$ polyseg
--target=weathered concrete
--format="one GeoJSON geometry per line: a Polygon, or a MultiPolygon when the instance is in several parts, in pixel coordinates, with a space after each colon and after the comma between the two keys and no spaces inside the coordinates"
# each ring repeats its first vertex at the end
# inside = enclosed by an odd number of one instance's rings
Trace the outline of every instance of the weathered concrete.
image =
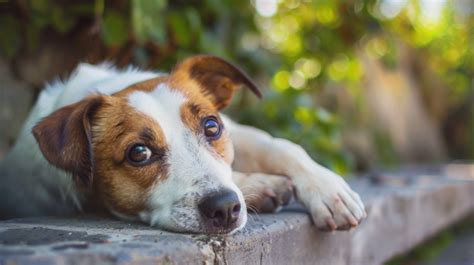
{"type": "Polygon", "coordinates": [[[401,174],[381,175],[360,179],[351,183],[362,196],[367,206],[368,218],[359,228],[348,232],[327,233],[316,231],[302,208],[294,204],[282,213],[266,215],[251,215],[249,223],[243,231],[230,236],[187,235],[165,232],[135,223],[127,223],[106,217],[88,216],[65,218],[33,218],[12,220],[0,222],[0,264],[171,264],[380,264],[397,254],[403,253],[443,228],[474,212],[474,167],[458,166],[449,168],[450,178],[441,171],[410,170],[401,174]]]}

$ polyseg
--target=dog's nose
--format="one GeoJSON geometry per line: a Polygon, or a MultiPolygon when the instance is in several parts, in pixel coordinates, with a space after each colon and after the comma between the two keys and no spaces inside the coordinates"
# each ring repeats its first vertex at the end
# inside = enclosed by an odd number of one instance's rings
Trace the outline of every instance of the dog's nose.
{"type": "Polygon", "coordinates": [[[226,190],[221,192],[210,195],[204,198],[198,206],[201,213],[205,218],[211,221],[217,227],[227,227],[236,222],[239,216],[241,209],[241,205],[237,195],[234,191],[226,190]]]}

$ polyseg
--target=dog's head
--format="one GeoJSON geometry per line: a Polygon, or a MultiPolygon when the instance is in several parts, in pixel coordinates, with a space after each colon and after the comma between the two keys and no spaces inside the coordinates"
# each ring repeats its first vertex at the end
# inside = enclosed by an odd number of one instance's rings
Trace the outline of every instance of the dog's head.
{"type": "Polygon", "coordinates": [[[74,104],[61,108],[45,118],[34,127],[33,133],[45,158],[53,165],[72,174],[79,186],[91,193],[92,198],[109,209],[114,214],[122,218],[138,219],[168,230],[207,233],[229,233],[242,228],[247,221],[246,207],[242,193],[232,181],[231,165],[233,158],[233,147],[218,111],[228,105],[235,90],[241,85],[247,86],[260,96],[257,88],[244,73],[226,61],[212,56],[194,56],[182,62],[168,75],[135,84],[111,96],[94,95],[74,104]]]}

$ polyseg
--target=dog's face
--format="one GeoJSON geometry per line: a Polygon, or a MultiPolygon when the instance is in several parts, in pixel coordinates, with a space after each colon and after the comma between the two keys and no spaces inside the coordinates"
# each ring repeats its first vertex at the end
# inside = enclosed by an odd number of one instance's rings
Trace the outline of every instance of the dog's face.
{"type": "Polygon", "coordinates": [[[33,130],[42,152],[50,163],[72,174],[83,189],[114,214],[122,218],[138,219],[168,230],[207,233],[227,233],[235,231],[244,226],[247,219],[245,203],[241,192],[232,181],[231,165],[233,158],[233,147],[218,111],[228,105],[235,89],[243,83],[259,95],[255,85],[239,70],[227,62],[213,56],[195,56],[178,65],[169,76],[160,77],[133,85],[111,96],[96,95],[58,110],[41,121],[33,130]]]}

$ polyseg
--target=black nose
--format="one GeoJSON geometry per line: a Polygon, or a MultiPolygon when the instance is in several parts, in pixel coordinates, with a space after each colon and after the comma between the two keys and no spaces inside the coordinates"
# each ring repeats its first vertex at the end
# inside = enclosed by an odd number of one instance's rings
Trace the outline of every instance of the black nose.
{"type": "Polygon", "coordinates": [[[226,190],[221,192],[212,194],[204,198],[200,203],[198,207],[201,213],[204,217],[210,221],[217,227],[227,227],[236,222],[240,214],[241,206],[237,195],[234,191],[226,190]]]}

